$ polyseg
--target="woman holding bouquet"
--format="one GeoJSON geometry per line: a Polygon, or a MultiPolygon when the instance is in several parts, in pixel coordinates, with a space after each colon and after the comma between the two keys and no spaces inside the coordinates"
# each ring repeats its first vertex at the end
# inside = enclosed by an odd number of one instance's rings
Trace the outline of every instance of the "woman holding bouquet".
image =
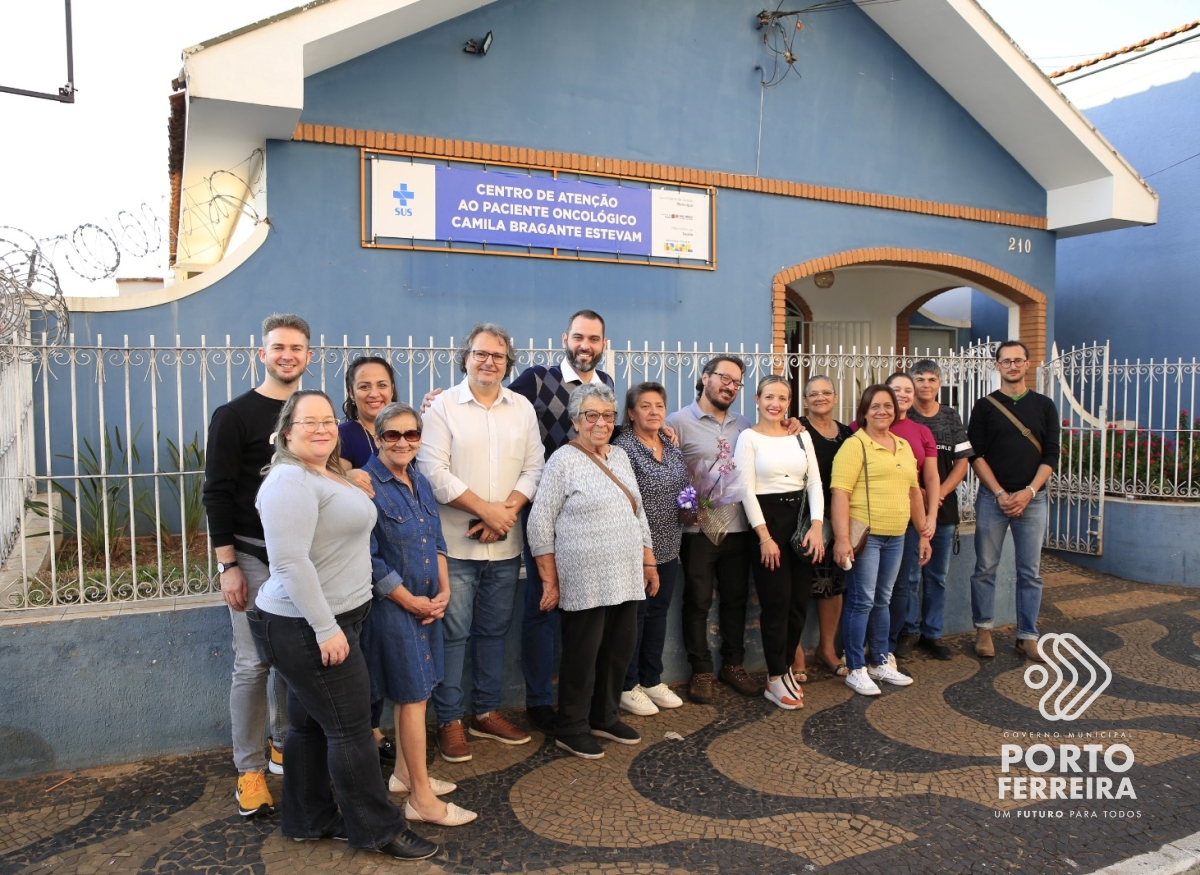
{"type": "Polygon", "coordinates": [[[790,386],[782,376],[769,375],[760,382],[755,397],[759,415],[757,424],[739,435],[734,460],[745,478],[746,488],[743,503],[748,520],[758,538],[760,567],[755,566],[755,584],[761,607],[760,627],[769,680],[763,695],[784,710],[803,708],[803,651],[799,643],[806,619],[806,607],[813,578],[813,564],[822,560],[824,553],[822,530],[824,499],[821,477],[811,439],[806,433],[792,437],[784,425],[791,398],[790,386]],[[791,538],[806,500],[813,522],[804,540],[805,556],[796,556],[791,549],[791,538]],[[794,659],[802,667],[796,675],[792,670],[794,659]]]}
{"type": "Polygon", "coordinates": [[[669,440],[664,430],[667,405],[665,388],[659,383],[645,382],[632,387],[626,394],[623,429],[612,444],[624,450],[634,471],[652,536],[654,559],[658,566],[659,591],[638,604],[637,644],[625,678],[619,707],[636,716],[654,715],[661,708],[678,708],[683,701],[661,680],[663,647],[666,639],[667,617],[674,589],[681,574],[679,555],[682,533],[678,496],[688,484],[688,475],[681,450],[669,440]]]}

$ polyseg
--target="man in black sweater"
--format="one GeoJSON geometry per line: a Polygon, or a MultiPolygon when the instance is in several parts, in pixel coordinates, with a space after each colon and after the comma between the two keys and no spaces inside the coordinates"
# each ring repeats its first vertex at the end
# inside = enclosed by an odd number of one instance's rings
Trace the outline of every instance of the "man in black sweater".
{"type": "Polygon", "coordinates": [[[1057,466],[1060,453],[1060,419],[1052,399],[1028,389],[1024,381],[1030,365],[1028,348],[1018,340],[1003,341],[996,350],[996,365],[1002,382],[999,390],[976,401],[968,425],[968,438],[976,455],[972,464],[979,482],[976,501],[975,568],[971,581],[973,623],[976,629],[976,654],[991,658],[995,652],[991,634],[994,618],[995,580],[1006,530],[1013,532],[1016,572],[1017,654],[1032,660],[1043,661],[1037,647],[1037,625],[1043,585],[1040,575],[1040,555],[1047,524],[1048,504],[1043,488],[1057,466]]]}
{"type": "Polygon", "coordinates": [[[282,745],[288,729],[285,682],[259,657],[244,611],[254,606],[255,596],[269,574],[263,530],[255,505],[263,468],[272,458],[275,426],[284,403],[295,392],[311,358],[309,325],[301,317],[289,314],[274,314],[262,322],[262,346],[257,353],[266,373],[261,385],[215,409],[211,420],[206,451],[203,502],[207,510],[210,539],[218,562],[222,594],[230,609],[233,631],[234,666],[230,696],[231,725],[234,759],[239,775],[236,797],[240,816],[274,813],[273,801],[263,774],[268,765],[263,742],[269,710],[271,725],[270,771],[282,773],[282,745]]]}

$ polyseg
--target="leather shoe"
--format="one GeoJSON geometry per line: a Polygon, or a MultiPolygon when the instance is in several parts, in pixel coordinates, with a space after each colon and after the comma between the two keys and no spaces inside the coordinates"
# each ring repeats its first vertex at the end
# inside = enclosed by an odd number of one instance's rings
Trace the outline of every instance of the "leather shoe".
{"type": "Polygon", "coordinates": [[[379,853],[398,859],[411,861],[427,859],[437,854],[441,850],[440,846],[421,837],[406,827],[387,844],[374,850],[379,853]]]}
{"type": "Polygon", "coordinates": [[[693,673],[688,690],[688,694],[691,701],[697,704],[711,704],[713,700],[713,686],[714,680],[712,672],[693,673]]]}
{"type": "Polygon", "coordinates": [[[1045,660],[1038,650],[1038,641],[1031,639],[1017,639],[1015,646],[1015,650],[1018,655],[1035,662],[1045,662],[1045,660]]]}
{"type": "Polygon", "coordinates": [[[909,659],[912,655],[914,644],[918,642],[919,635],[908,633],[903,633],[898,636],[896,648],[894,652],[897,659],[909,659]]]}
{"type": "Polygon", "coordinates": [[[990,658],[995,656],[995,651],[992,639],[991,631],[986,629],[976,629],[976,639],[974,647],[976,654],[981,657],[990,658]]]}
{"type": "Polygon", "coordinates": [[[756,697],[762,694],[763,688],[755,679],[748,674],[742,665],[726,665],[722,666],[718,675],[720,681],[732,687],[740,694],[747,697],[756,697]]]}
{"type": "Polygon", "coordinates": [[[937,659],[942,660],[949,660],[953,657],[950,649],[940,638],[932,639],[920,636],[916,646],[920,649],[925,651],[937,659]]]}
{"type": "Polygon", "coordinates": [[[531,726],[548,736],[553,736],[556,724],[556,714],[552,705],[536,705],[527,707],[525,713],[527,719],[531,726]]]}

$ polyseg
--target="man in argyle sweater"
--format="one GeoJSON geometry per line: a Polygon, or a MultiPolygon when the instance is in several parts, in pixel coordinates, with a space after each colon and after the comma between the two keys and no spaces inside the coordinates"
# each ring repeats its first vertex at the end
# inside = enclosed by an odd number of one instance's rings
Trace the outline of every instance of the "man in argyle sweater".
{"type": "MultiPolygon", "coordinates": [[[[532,366],[521,373],[509,386],[512,391],[527,398],[534,406],[543,442],[546,460],[556,450],[577,436],[567,413],[568,402],[572,391],[583,383],[599,380],[611,388],[615,387],[612,377],[596,368],[606,348],[604,319],[594,311],[584,309],[572,315],[567,330],[562,336],[564,356],[559,365],[550,367],[532,366]]],[[[552,682],[554,667],[555,611],[541,611],[542,583],[526,541],[525,553],[526,583],[522,635],[522,669],[526,684],[526,714],[531,723],[542,732],[552,732],[555,718],[552,682]]],[[[522,511],[522,521],[528,521],[528,507],[522,511]]]]}

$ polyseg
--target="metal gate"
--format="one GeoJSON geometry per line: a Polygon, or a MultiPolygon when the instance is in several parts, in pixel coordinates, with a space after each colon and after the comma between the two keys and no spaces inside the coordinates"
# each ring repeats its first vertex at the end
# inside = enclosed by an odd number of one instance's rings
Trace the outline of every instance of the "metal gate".
{"type": "Polygon", "coordinates": [[[1049,517],[1045,543],[1048,548],[1093,555],[1102,555],[1104,502],[1108,455],[1108,389],[1109,345],[1105,343],[1076,348],[1060,355],[1056,344],[1052,349],[1050,361],[1039,370],[1039,389],[1050,397],[1056,405],[1062,425],[1060,462],[1047,487],[1049,517]]]}

